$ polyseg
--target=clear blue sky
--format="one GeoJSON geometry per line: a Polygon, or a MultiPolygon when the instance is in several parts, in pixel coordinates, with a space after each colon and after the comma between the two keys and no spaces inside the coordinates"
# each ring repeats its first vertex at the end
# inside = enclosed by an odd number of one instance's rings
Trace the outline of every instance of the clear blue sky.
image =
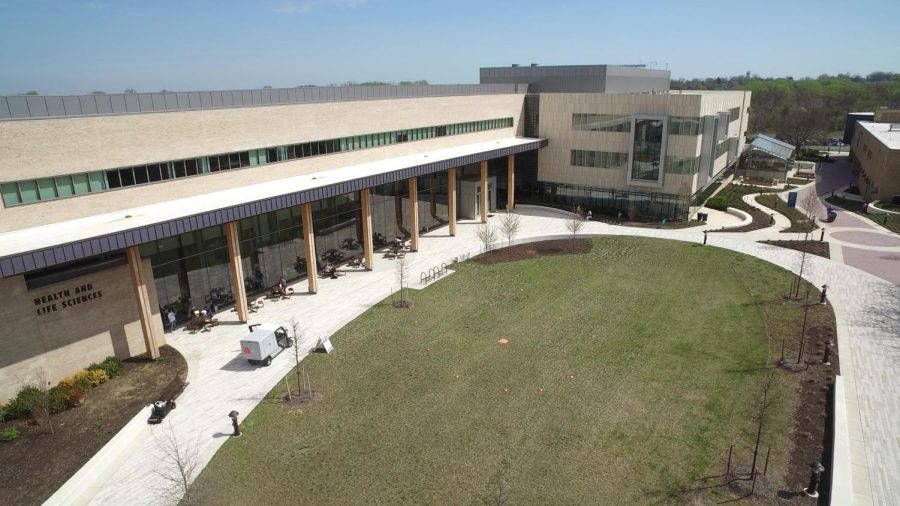
{"type": "Polygon", "coordinates": [[[358,0],[133,1],[94,0],[88,1],[0,0],[0,95],[36,90],[42,94],[84,93],[96,90],[120,92],[129,87],[142,91],[250,88],[266,85],[277,87],[373,80],[393,81],[426,79],[432,83],[477,83],[479,67],[535,63],[545,64],[651,63],[672,70],[674,77],[711,77],[743,74],[747,71],[764,76],[815,76],[823,73],[900,71],[900,0],[826,0],[670,1],[648,0],[541,1],[471,0],[444,1],[358,0]]]}

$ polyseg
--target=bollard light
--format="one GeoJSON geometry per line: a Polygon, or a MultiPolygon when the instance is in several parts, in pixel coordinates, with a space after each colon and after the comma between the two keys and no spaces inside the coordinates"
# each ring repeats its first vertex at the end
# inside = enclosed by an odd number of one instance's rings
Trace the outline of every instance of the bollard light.
{"type": "Polygon", "coordinates": [[[704,230],[703,233],[703,245],[706,245],[707,243],[707,231],[704,230]]]}
{"type": "Polygon", "coordinates": [[[240,437],[241,435],[238,422],[238,417],[239,413],[233,409],[228,415],[232,422],[233,428],[233,432],[232,437],[240,437]]]}
{"type": "Polygon", "coordinates": [[[809,485],[803,492],[807,496],[815,498],[819,496],[817,489],[821,478],[821,474],[825,469],[821,462],[817,461],[811,465],[811,473],[809,485]]]}
{"type": "Polygon", "coordinates": [[[822,290],[820,296],[820,304],[825,304],[827,289],[827,284],[823,284],[822,286],[822,290]]]}

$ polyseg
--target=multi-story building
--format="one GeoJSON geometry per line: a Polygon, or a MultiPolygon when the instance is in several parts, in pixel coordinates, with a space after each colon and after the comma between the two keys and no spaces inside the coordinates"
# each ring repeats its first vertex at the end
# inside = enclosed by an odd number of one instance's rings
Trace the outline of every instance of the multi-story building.
{"type": "Polygon", "coordinates": [[[850,159],[857,177],[857,184],[861,194],[867,202],[879,200],[887,202],[900,203],[900,111],[893,110],[879,110],[874,113],[872,122],[856,121],[851,144],[850,159]]]}
{"type": "Polygon", "coordinates": [[[606,65],[544,67],[533,65],[526,67],[485,68],[481,70],[481,83],[511,82],[530,85],[526,100],[526,133],[550,140],[549,147],[538,151],[536,164],[522,164],[523,171],[536,166],[536,172],[519,174],[519,199],[534,199],[557,205],[577,205],[597,211],[659,218],[682,219],[689,217],[691,199],[736,162],[743,149],[751,92],[687,92],[669,91],[669,72],[634,66],[612,66],[606,65]]]}
{"type": "Polygon", "coordinates": [[[219,310],[233,305],[241,321],[248,319],[248,297],[280,282],[306,278],[310,293],[318,291],[317,274],[324,263],[357,260],[371,269],[375,251],[401,235],[416,250],[420,232],[444,226],[454,236],[457,216],[486,219],[490,209],[513,207],[517,199],[630,213],[673,218],[686,217],[688,200],[735,160],[746,124],[749,93],[669,93],[667,72],[637,67],[578,67],[587,77],[544,80],[529,91],[530,80],[453,86],[400,86],[309,88],[51,97],[0,96],[0,335],[5,351],[0,358],[0,401],[9,397],[39,369],[57,378],[111,354],[124,357],[147,353],[154,358],[165,341],[162,316],[173,311],[184,322],[195,307],[219,310]]]}

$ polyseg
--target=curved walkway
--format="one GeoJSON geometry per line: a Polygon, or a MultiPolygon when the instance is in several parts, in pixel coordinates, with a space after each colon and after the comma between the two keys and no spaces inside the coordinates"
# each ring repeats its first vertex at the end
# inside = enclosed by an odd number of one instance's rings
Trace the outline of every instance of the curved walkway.
{"type": "MultiPolygon", "coordinates": [[[[844,401],[848,415],[854,504],[888,504],[900,495],[900,308],[900,288],[857,269],[815,256],[807,258],[805,277],[815,285],[829,284],[828,296],[834,306],[846,393],[844,401]]],[[[228,411],[238,410],[241,420],[278,384],[295,363],[289,353],[282,354],[270,367],[252,367],[241,358],[238,342],[247,329],[235,320],[234,312],[217,314],[223,324],[208,333],[192,334],[182,330],[169,335],[169,342],[188,358],[190,383],[178,401],[178,408],[167,418],[180,444],[196,452],[198,473],[227,439],[231,429],[228,411]]],[[[252,315],[252,323],[267,322],[288,326],[293,316],[300,324],[302,350],[311,348],[322,333],[332,333],[390,294],[395,278],[395,262],[377,258],[374,271],[351,271],[336,280],[322,279],[316,296],[296,296],[290,300],[270,302],[257,314],[252,315]]],[[[147,425],[113,475],[97,477],[95,487],[77,502],[97,504],[159,504],[171,485],[161,476],[172,469],[167,465],[161,443],[168,427],[147,425]]],[[[419,252],[407,256],[415,289],[419,273],[443,262],[467,258],[480,250],[475,223],[459,223],[456,237],[448,237],[445,229],[422,236],[419,252]]],[[[762,244],[735,234],[708,234],[709,245],[745,253],[796,271],[799,255],[796,251],[762,244]]],[[[565,222],[556,211],[521,206],[522,226],[517,243],[570,236],[566,231],[565,222]]],[[[619,227],[596,222],[587,222],[580,236],[623,235],[653,237],[702,243],[704,234],[699,230],[664,230],[619,227]]],[[[298,291],[305,290],[305,283],[294,286],[298,291]]]]}

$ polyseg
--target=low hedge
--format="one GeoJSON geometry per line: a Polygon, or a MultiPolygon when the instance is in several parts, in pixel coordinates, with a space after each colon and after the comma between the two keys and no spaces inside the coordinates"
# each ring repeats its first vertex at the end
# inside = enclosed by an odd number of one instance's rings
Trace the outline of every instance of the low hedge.
{"type": "Polygon", "coordinates": [[[723,197],[715,196],[706,201],[705,207],[721,211],[727,211],[728,205],[728,201],[723,197]]]}
{"type": "Polygon", "coordinates": [[[114,356],[110,356],[100,363],[95,363],[90,365],[86,368],[88,371],[95,370],[104,370],[108,378],[111,379],[115,377],[119,372],[121,368],[121,360],[114,356]]]}

